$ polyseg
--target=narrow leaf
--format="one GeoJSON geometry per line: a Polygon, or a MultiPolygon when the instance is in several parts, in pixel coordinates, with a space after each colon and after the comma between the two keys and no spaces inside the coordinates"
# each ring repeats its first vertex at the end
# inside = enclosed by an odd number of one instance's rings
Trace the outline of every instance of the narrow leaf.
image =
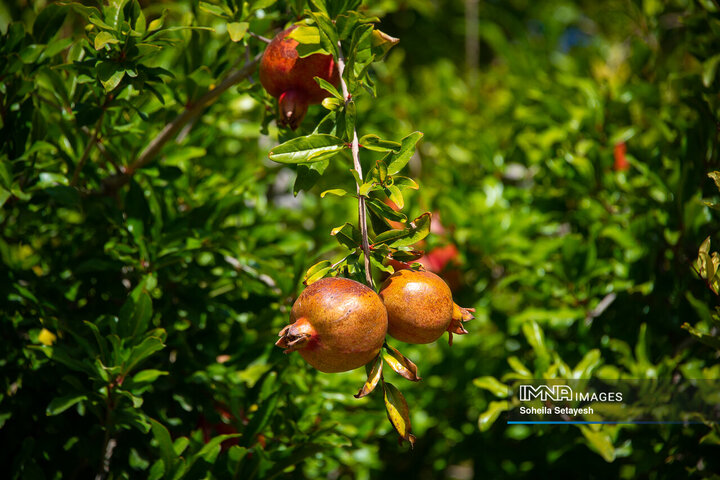
{"type": "Polygon", "coordinates": [[[388,418],[395,429],[402,439],[409,441],[413,448],[416,439],[411,433],[411,428],[408,405],[402,393],[393,385],[389,383],[383,382],[385,406],[388,418]]]}
{"type": "Polygon", "coordinates": [[[399,152],[403,146],[400,143],[392,141],[385,140],[374,134],[368,134],[360,138],[359,141],[360,146],[369,150],[381,152],[399,152]]]}
{"type": "Polygon", "coordinates": [[[315,76],[314,79],[318,84],[322,88],[334,96],[334,97],[344,103],[344,98],[332,84],[321,77],[315,76]]]}
{"type": "Polygon", "coordinates": [[[478,423],[479,428],[481,432],[487,431],[497,419],[502,412],[508,410],[508,401],[492,401],[489,405],[487,410],[479,416],[478,423]]]}
{"type": "Polygon", "coordinates": [[[345,144],[341,139],[331,135],[323,134],[315,134],[296,138],[288,141],[272,149],[269,154],[270,159],[279,163],[292,164],[298,164],[316,162],[332,157],[345,148],[345,144]]]}
{"type": "Polygon", "coordinates": [[[119,40],[115,38],[113,34],[107,31],[102,31],[95,36],[94,42],[94,46],[96,50],[102,49],[105,45],[110,44],[118,44],[119,40]]]}
{"type": "Polygon", "coordinates": [[[424,135],[420,132],[414,132],[402,139],[399,151],[391,153],[388,162],[388,172],[391,176],[397,173],[409,162],[415,151],[415,147],[418,142],[424,135]]]}
{"type": "Polygon", "coordinates": [[[385,351],[383,354],[384,359],[396,373],[411,381],[418,381],[422,379],[417,373],[417,366],[410,360],[397,350],[385,342],[384,347],[385,351]]]}
{"type": "Polygon", "coordinates": [[[74,394],[56,398],[51,401],[46,410],[46,415],[50,416],[57,415],[61,413],[70,408],[76,404],[82,401],[87,399],[87,395],[78,394],[74,394]]]}
{"type": "Polygon", "coordinates": [[[371,393],[376,387],[382,376],[382,372],[383,362],[382,357],[378,355],[370,368],[370,364],[366,365],[367,379],[363,386],[355,397],[356,398],[361,398],[371,393]]]}
{"type": "Polygon", "coordinates": [[[509,390],[508,386],[499,381],[495,377],[489,376],[483,376],[485,377],[476,378],[473,382],[474,385],[478,387],[489,391],[497,397],[502,398],[506,398],[509,394],[509,390]]]}
{"type": "Polygon", "coordinates": [[[308,269],[306,273],[304,278],[303,283],[307,286],[323,278],[328,272],[332,270],[332,264],[329,260],[324,260],[317,263],[308,269]]]}
{"type": "Polygon", "coordinates": [[[331,231],[331,235],[335,237],[338,242],[350,249],[355,249],[360,245],[361,239],[360,232],[356,227],[349,223],[345,223],[344,225],[335,228],[331,231]]]}

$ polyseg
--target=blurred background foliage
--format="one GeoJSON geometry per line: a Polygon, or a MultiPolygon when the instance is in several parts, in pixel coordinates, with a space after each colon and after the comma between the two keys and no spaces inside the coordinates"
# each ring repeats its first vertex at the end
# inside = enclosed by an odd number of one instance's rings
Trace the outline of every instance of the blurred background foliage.
{"type": "MultiPolygon", "coordinates": [[[[380,29],[402,40],[375,69],[377,98],[358,98],[358,132],[398,139],[417,129],[425,134],[406,172],[421,188],[405,202],[410,215],[433,211],[433,235],[427,238],[425,264],[448,279],[458,303],[478,310],[466,336],[425,346],[395,345],[417,363],[423,382],[403,385],[418,440],[414,450],[398,446],[378,394],[358,401],[352,397],[364,380],[362,371],[332,375],[315,373],[296,355],[284,356],[273,344],[310,264],[341,255],[329,231],[357,215],[352,199],[319,198],[319,192],[351,181],[348,161],[332,163],[313,190],[293,196],[294,169],[267,161],[267,151],[278,142],[271,101],[252,78],[230,89],[164,148],[157,160],[136,172],[127,186],[103,192],[103,180],[122,171],[182,109],[216,85],[226,72],[260,52],[264,44],[249,35],[233,42],[227,23],[248,22],[249,31],[268,37],[304,10],[304,1],[124,2],[121,15],[144,40],[98,35],[119,26],[77,4],[71,8],[41,2],[6,1],[0,4],[0,232],[0,381],[0,460],[13,478],[166,477],[207,478],[391,478],[401,473],[418,478],[531,478],[561,474],[592,478],[711,478],[718,470],[719,426],[505,426],[493,378],[719,378],[718,349],[697,340],[717,336],[716,294],[692,267],[704,238],[718,239],[717,190],[706,173],[718,169],[720,13],[716,0],[571,2],[384,0],[359,7],[381,18],[380,29]]],[[[309,133],[324,111],[313,107],[300,130],[309,133]]]]}

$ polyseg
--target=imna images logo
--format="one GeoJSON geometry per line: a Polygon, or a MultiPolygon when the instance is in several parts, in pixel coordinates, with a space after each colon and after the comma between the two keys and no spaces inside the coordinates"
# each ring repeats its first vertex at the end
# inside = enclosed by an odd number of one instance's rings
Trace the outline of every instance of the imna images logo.
{"type": "Polygon", "coordinates": [[[568,385],[553,385],[555,386],[541,385],[536,386],[530,385],[520,385],[519,390],[519,401],[531,401],[534,399],[538,399],[541,401],[561,401],[565,400],[569,401],[573,401],[573,391],[568,385]]]}
{"type": "Polygon", "coordinates": [[[574,392],[570,386],[566,385],[531,385],[525,384],[519,386],[519,400],[524,402],[533,400],[561,402],[562,401],[583,401],[622,402],[622,392],[574,392]]]}

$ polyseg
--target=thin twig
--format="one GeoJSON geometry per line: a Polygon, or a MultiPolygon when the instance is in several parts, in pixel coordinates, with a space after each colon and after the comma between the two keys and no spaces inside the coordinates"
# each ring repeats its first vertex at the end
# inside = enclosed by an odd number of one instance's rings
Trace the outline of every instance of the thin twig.
{"type": "Polygon", "coordinates": [[[190,121],[199,115],[203,110],[223,93],[233,86],[251,75],[255,70],[263,54],[259,54],[241,68],[233,71],[215,88],[207,92],[195,102],[187,105],[184,111],[164,128],[129,166],[125,167],[123,174],[109,177],[103,182],[104,190],[111,191],[125,185],[136,171],[142,168],[155,158],[165,144],[170,140],[190,121]]]}
{"type": "Polygon", "coordinates": [[[265,43],[269,44],[272,40],[257,34],[253,32],[248,32],[248,35],[257,39],[265,43]]]}
{"type": "MultiPolygon", "coordinates": [[[[370,263],[370,251],[368,237],[366,210],[366,197],[360,194],[360,183],[356,183],[356,188],[358,196],[358,210],[359,222],[364,260],[366,283],[374,289],[370,263]]],[[[338,70],[343,96],[345,100],[346,107],[352,99],[343,76],[345,68],[345,60],[340,42],[338,42],[338,70]]],[[[353,136],[351,145],[351,149],[354,167],[360,179],[364,178],[359,158],[359,143],[357,133],[357,129],[353,125],[353,136]]]]}

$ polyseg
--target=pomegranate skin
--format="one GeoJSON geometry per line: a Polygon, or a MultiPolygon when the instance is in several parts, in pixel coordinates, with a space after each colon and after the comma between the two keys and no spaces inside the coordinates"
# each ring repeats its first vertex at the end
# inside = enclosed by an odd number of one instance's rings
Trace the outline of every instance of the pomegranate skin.
{"type": "Polygon", "coordinates": [[[328,373],[344,372],[363,366],[375,358],[384,343],[388,324],[387,313],[381,299],[373,290],[362,284],[349,279],[338,277],[331,277],[322,279],[308,286],[298,298],[292,308],[290,318],[291,323],[280,332],[281,339],[275,345],[285,348],[286,353],[297,350],[308,363],[320,371],[328,373]]]}
{"type": "Polygon", "coordinates": [[[431,272],[402,269],[390,276],[383,284],[379,293],[388,312],[388,334],[396,339],[411,344],[425,344],[433,342],[442,336],[445,331],[450,332],[450,341],[452,345],[452,333],[461,334],[467,333],[461,323],[473,318],[474,309],[465,309],[454,304],[449,286],[439,277],[431,272]]]}
{"type": "Polygon", "coordinates": [[[289,126],[293,129],[297,128],[306,113],[308,105],[321,103],[324,98],[328,97],[329,93],[321,88],[313,78],[317,76],[336,86],[340,83],[337,66],[332,55],[314,54],[300,59],[296,48],[299,42],[287,37],[297,26],[292,26],[277,34],[267,47],[260,62],[259,74],[261,84],[269,94],[279,100],[279,114],[278,123],[282,126],[289,126]]]}

